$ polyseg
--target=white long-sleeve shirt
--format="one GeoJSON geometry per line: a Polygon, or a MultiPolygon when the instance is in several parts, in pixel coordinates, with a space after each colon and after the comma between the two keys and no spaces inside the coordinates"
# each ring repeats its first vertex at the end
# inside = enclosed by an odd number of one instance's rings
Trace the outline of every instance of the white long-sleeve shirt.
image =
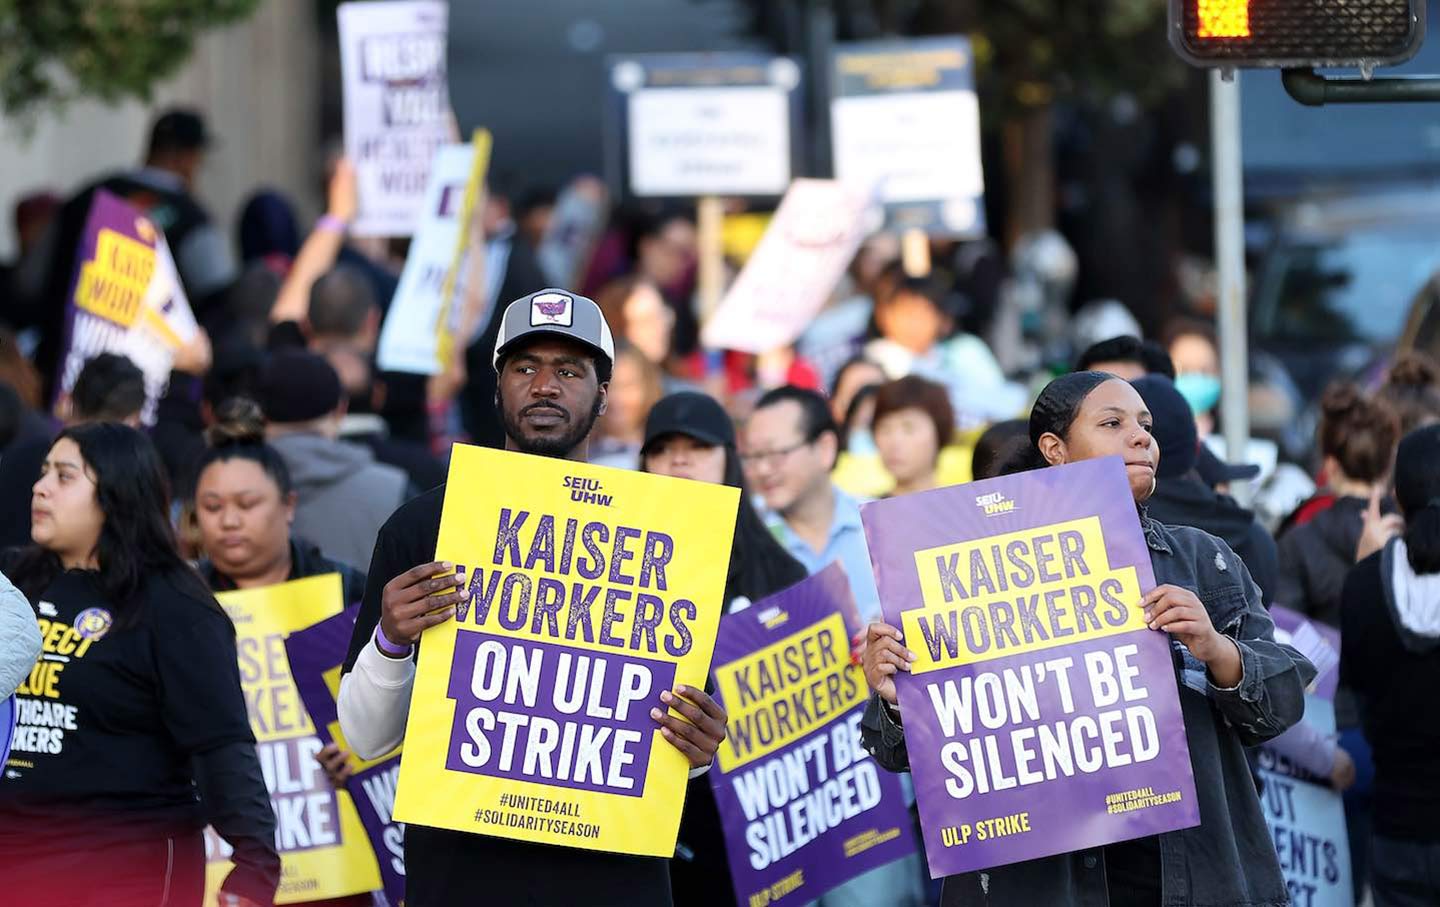
{"type": "Polygon", "coordinates": [[[357,755],[366,760],[377,758],[395,749],[403,739],[416,668],[413,658],[391,658],[381,653],[372,640],[361,649],[352,671],[342,677],[337,707],[342,731],[357,755]]]}

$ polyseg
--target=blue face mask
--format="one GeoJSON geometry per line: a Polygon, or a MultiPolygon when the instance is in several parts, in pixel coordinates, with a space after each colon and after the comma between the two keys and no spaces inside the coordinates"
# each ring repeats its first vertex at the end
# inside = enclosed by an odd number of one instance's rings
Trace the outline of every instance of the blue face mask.
{"type": "Polygon", "coordinates": [[[849,434],[847,445],[847,452],[854,457],[863,457],[878,456],[878,450],[871,432],[868,428],[857,428],[849,434]]]}
{"type": "Polygon", "coordinates": [[[1202,415],[1213,409],[1218,402],[1221,392],[1221,382],[1217,376],[1203,373],[1187,373],[1178,375],[1174,383],[1177,391],[1182,395],[1196,415],[1202,415]]]}

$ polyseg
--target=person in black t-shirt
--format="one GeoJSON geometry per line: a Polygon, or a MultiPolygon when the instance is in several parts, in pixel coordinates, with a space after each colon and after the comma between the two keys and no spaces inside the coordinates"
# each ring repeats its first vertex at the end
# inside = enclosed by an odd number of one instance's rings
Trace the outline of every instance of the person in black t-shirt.
{"type": "Polygon", "coordinates": [[[18,730],[0,789],[0,873],[7,905],[61,907],[69,905],[200,905],[204,889],[205,855],[201,830],[208,822],[232,845],[234,868],[222,885],[223,904],[272,904],[281,871],[274,845],[275,822],[257,757],[240,684],[234,628],[198,575],[180,558],[168,517],[168,498],[163,467],[149,439],[133,428],[113,423],[88,423],[63,430],[46,456],[32,501],[32,545],[6,555],[3,568],[33,605],[44,641],[42,656],[18,691],[18,730]]]}
{"type": "MultiPolygon", "coordinates": [[[[237,397],[220,406],[216,423],[205,432],[210,446],[200,459],[195,472],[193,502],[201,549],[205,555],[196,567],[208,586],[215,592],[262,587],[326,573],[340,574],[345,606],[361,602],[367,578],[361,570],[325,557],[316,544],[291,534],[297,496],[283,457],[264,440],[264,422],[257,403],[237,397]]],[[[347,752],[330,742],[314,756],[337,787],[342,787],[351,773],[347,752]]]]}
{"type": "MultiPolygon", "coordinates": [[[[342,679],[338,707],[343,734],[363,759],[384,755],[402,742],[415,672],[414,654],[423,630],[449,619],[464,596],[447,564],[433,562],[444,495],[443,485],[402,505],[381,529],[370,567],[368,585],[342,679]]],[[[561,290],[544,289],[511,303],[500,321],[493,362],[498,375],[497,402],[509,450],[582,461],[587,458],[590,429],[603,410],[615,350],[611,333],[594,301],[561,290]]],[[[405,854],[408,907],[461,907],[468,904],[620,904],[646,907],[671,904],[668,861],[522,842],[411,825],[406,829],[405,854]]],[[[706,770],[725,735],[726,713],[705,692],[683,685],[661,699],[688,721],[657,711],[661,736],[688,758],[693,778],[706,770]]]]}

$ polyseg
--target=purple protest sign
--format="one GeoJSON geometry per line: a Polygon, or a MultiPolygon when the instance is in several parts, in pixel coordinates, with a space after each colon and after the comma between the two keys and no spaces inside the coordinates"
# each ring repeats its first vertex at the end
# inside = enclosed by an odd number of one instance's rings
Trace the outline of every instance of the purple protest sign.
{"type": "MultiPolygon", "coordinates": [[[[338,743],[342,749],[349,749],[339,729],[337,702],[339,678],[359,609],[357,604],[332,617],[288,635],[285,646],[295,686],[315,728],[316,735],[326,744],[338,743]]],[[[380,759],[368,762],[351,757],[359,765],[346,784],[378,863],[385,896],[391,904],[403,905],[405,886],[404,843],[404,825],[393,820],[392,811],[399,768],[399,750],[380,759]]]]}
{"type": "Polygon", "coordinates": [[[147,398],[141,417],[147,425],[155,422],[157,403],[167,386],[175,351],[194,337],[198,328],[179,282],[178,274],[162,233],[141,211],[106,191],[96,190],[77,249],[75,272],[67,304],[64,350],[56,383],[56,406],[67,399],[85,362],[102,352],[118,353],[132,360],[144,375],[147,398]]]}
{"type": "Polygon", "coordinates": [[[721,619],[715,654],[716,697],[729,712],[728,735],[709,774],[726,839],[726,848],[738,904],[803,903],[867,871],[914,853],[915,841],[898,777],[880,769],[859,741],[859,723],[868,695],[862,672],[850,662],[850,639],[860,626],[846,576],[838,562],[791,588],[721,619]]]}
{"type": "MultiPolygon", "coordinates": [[[[553,736],[506,733],[499,759],[484,758],[478,743],[461,743],[448,752],[446,766],[449,770],[638,797],[643,794],[654,734],[648,699],[658,690],[669,690],[675,686],[675,663],[606,653],[583,653],[561,646],[475,632],[458,635],[447,695],[456,702],[452,733],[455,740],[471,740],[467,725],[477,710],[509,688],[524,707],[524,721],[552,720],[557,730],[553,736]],[[591,720],[582,726],[567,720],[581,711],[591,720]],[[554,696],[540,698],[539,690],[554,690],[554,696]],[[552,768],[552,754],[562,769],[552,768]]],[[[518,722],[502,712],[495,720],[508,728],[518,722]]]]}
{"type": "Polygon", "coordinates": [[[1299,613],[1281,606],[1275,606],[1269,611],[1275,626],[1275,640],[1292,646],[1298,650],[1315,666],[1317,673],[1307,692],[1333,702],[1338,685],[1340,652],[1340,633],[1333,628],[1311,620],[1299,613]]]}
{"type": "Polygon", "coordinates": [[[1122,463],[1112,457],[894,498],[864,506],[862,516],[886,622],[900,628],[916,662],[896,682],[930,870],[935,877],[982,869],[1198,825],[1199,817],[1169,641],[1145,627],[1139,601],[1155,585],[1149,556],[1122,463]]]}

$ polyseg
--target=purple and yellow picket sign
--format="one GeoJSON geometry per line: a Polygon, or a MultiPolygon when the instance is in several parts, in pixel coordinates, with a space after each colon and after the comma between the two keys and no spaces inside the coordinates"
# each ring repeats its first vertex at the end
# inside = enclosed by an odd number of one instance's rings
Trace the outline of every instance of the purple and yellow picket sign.
{"type": "Polygon", "coordinates": [[[427,629],[421,641],[394,811],[398,821],[586,849],[665,857],[673,855],[689,768],[687,758],[665,741],[649,712],[662,707],[660,693],[682,684],[703,688],[720,615],[738,502],[738,489],[525,454],[458,445],[453,452],[435,559],[454,563],[470,595],[452,619],[427,629]]]}
{"type": "MultiPolygon", "coordinates": [[[[277,822],[276,845],[282,859],[281,880],[276,903],[287,904],[341,897],[382,888],[375,856],[349,793],[335,789],[314,756],[324,745],[302,702],[293,677],[285,648],[286,635],[341,613],[344,599],[341,577],[333,572],[260,588],[222,592],[215,596],[235,623],[241,680],[262,770],[277,822]]],[[[215,895],[230,869],[229,849],[213,830],[207,829],[207,904],[215,904],[215,895]]]]}
{"type": "Polygon", "coordinates": [[[906,646],[917,656],[911,671],[897,676],[897,689],[930,870],[936,878],[1194,826],[1200,822],[1169,639],[1146,628],[1139,601],[1156,584],[1133,500],[1120,458],[1106,458],[878,501],[861,509],[885,619],[902,630],[906,646]]]}
{"type": "Polygon", "coordinates": [[[338,700],[341,674],[359,609],[358,604],[303,630],[291,633],[284,642],[295,686],[323,744],[334,743],[348,753],[353,772],[346,785],[376,856],[385,894],[390,904],[403,905],[405,888],[404,825],[393,820],[393,807],[399,764],[399,749],[373,760],[365,760],[355,755],[342,732],[338,717],[338,700]]]}
{"type": "Polygon", "coordinates": [[[847,577],[838,562],[794,586],[722,619],[715,654],[716,697],[729,712],[728,735],[709,774],[724,832],[737,904],[803,904],[866,872],[913,853],[916,845],[899,777],[880,768],[860,743],[859,724],[869,694],[862,670],[851,662],[850,641],[860,625],[847,577]]]}
{"type": "Polygon", "coordinates": [[[76,251],[76,267],[67,306],[64,351],[56,383],[56,405],[61,411],[85,362],[104,351],[125,355],[139,367],[145,378],[146,400],[141,416],[146,425],[155,423],[157,403],[167,386],[175,352],[194,338],[199,330],[181,285],[174,261],[160,229],[143,212],[108,192],[96,190],[76,251]]]}

